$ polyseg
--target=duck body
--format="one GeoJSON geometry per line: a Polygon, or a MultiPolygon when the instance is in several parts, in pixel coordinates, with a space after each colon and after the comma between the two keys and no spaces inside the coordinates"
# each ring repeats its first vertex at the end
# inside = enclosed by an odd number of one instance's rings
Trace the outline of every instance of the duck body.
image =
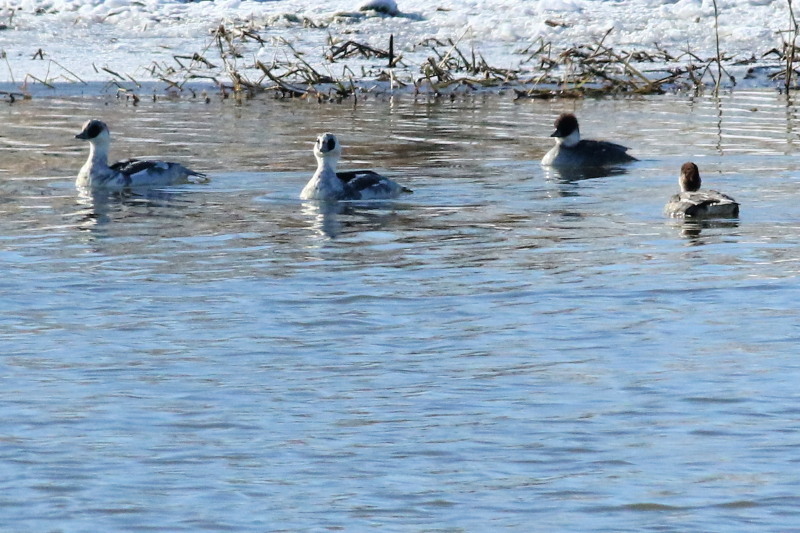
{"type": "Polygon", "coordinates": [[[128,159],[109,165],[92,164],[92,162],[88,162],[84,165],[79,173],[76,183],[78,187],[117,189],[136,187],[160,186],[192,182],[190,177],[205,178],[205,175],[190,170],[180,164],[158,161],[150,161],[134,159],[128,159]]]}
{"type": "Polygon", "coordinates": [[[110,143],[110,133],[106,124],[98,120],[90,120],[84,126],[83,130],[74,137],[90,142],[90,154],[77,176],[76,185],[81,188],[102,189],[122,189],[134,187],[144,187],[161,186],[207,180],[205,175],[191,170],[178,163],[132,159],[125,160],[108,165],[108,154],[110,143]]]}
{"type": "Polygon", "coordinates": [[[605,141],[589,140],[580,140],[575,146],[567,146],[563,144],[558,144],[549,150],[542,160],[542,165],[565,167],[592,167],[605,166],[630,162],[638,160],[627,153],[628,148],[618,144],[605,141]]]}
{"type": "Polygon", "coordinates": [[[672,196],[665,206],[664,210],[667,215],[676,218],[684,218],[739,217],[739,204],[732,197],[714,190],[708,190],[700,191],[701,181],[698,168],[694,163],[688,162],[682,166],[679,181],[681,192],[672,196]]]}
{"type": "Polygon", "coordinates": [[[299,197],[304,200],[338,201],[357,200],[372,200],[391,199],[412,191],[396,182],[371,170],[362,170],[337,172],[336,167],[341,154],[341,146],[335,136],[331,133],[324,133],[318,137],[313,151],[318,162],[318,168],[312,177],[302,190],[299,197]]]}
{"type": "Polygon", "coordinates": [[[683,192],[673,195],[665,206],[665,213],[674,218],[696,218],[701,217],[705,218],[716,217],[739,217],[739,205],[732,197],[713,190],[705,191],[691,191],[683,192]]]}
{"type": "Polygon", "coordinates": [[[637,161],[637,159],[627,153],[628,148],[619,144],[605,141],[593,140],[581,140],[577,118],[572,114],[562,114],[555,121],[555,131],[550,135],[556,139],[556,145],[548,151],[542,160],[542,165],[561,167],[599,167],[637,161]]]}

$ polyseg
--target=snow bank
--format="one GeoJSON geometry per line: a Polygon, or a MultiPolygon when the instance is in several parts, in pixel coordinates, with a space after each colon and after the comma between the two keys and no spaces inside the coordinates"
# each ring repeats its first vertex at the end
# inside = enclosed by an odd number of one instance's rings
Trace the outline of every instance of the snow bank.
{"type": "MultiPolygon", "coordinates": [[[[713,3],[706,0],[632,0],[623,2],[592,0],[413,0],[372,0],[367,2],[292,0],[263,1],[235,0],[180,2],[165,0],[141,0],[134,3],[122,0],[17,0],[0,5],[0,49],[6,59],[0,66],[0,81],[5,87],[42,82],[80,85],[84,82],[106,82],[117,79],[111,72],[140,81],[158,80],[152,65],[174,66],[175,57],[207,52],[213,47],[212,31],[223,23],[247,23],[265,42],[245,50],[241,62],[285,53],[285,41],[321,68],[327,68],[323,57],[330,37],[337,41],[354,40],[385,49],[390,34],[395,35],[395,47],[412,69],[424,62],[429,51],[418,45],[427,39],[452,40],[481,53],[490,64],[510,68],[519,67],[524,58],[520,52],[538,41],[551,43],[553,50],[594,42],[605,36],[605,45],[623,48],[665,49],[675,53],[689,51],[699,57],[715,56],[714,15],[713,3]]],[[[758,57],[773,48],[781,48],[779,31],[790,27],[786,1],[752,0],[719,0],[720,45],[727,55],[739,58],[758,57]]]]}

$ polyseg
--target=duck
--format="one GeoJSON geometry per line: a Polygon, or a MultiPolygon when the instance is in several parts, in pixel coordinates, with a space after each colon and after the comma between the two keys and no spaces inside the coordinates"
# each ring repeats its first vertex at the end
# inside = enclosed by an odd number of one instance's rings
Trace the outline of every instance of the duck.
{"type": "Polygon", "coordinates": [[[411,189],[403,186],[398,183],[371,170],[362,170],[337,172],[336,168],[342,153],[342,147],[334,133],[326,132],[317,137],[313,151],[318,163],[316,171],[300,193],[300,199],[305,200],[336,201],[349,200],[378,200],[395,198],[405,193],[412,193],[411,189]]]}
{"type": "Polygon", "coordinates": [[[738,217],[740,205],[731,197],[714,190],[700,191],[701,181],[699,170],[696,164],[692,162],[687,162],[682,165],[679,180],[681,192],[672,196],[664,208],[666,214],[675,218],[718,217],[738,217]]]}
{"type": "Polygon", "coordinates": [[[198,181],[202,182],[207,181],[205,174],[199,173],[189,169],[178,163],[129,159],[108,165],[108,155],[110,143],[110,130],[105,122],[91,118],[74,138],[88,141],[90,145],[89,157],[78,173],[76,184],[79,188],[102,189],[124,189],[136,187],[161,186],[198,181]]]}
{"type": "Polygon", "coordinates": [[[599,167],[637,161],[637,159],[627,153],[628,148],[612,142],[593,140],[581,140],[578,121],[575,115],[571,113],[562,113],[555,121],[555,130],[550,136],[555,138],[556,145],[546,153],[541,162],[544,166],[565,167],[599,167]]]}

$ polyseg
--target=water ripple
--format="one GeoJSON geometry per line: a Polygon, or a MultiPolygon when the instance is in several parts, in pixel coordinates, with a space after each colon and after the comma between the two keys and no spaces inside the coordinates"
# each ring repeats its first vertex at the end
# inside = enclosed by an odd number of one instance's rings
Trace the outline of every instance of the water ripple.
{"type": "Polygon", "coordinates": [[[768,91],[743,91],[721,97],[683,96],[573,102],[513,102],[496,98],[371,101],[353,107],[255,99],[242,104],[185,102],[132,107],[115,98],[30,100],[4,108],[0,148],[7,156],[0,179],[0,278],[3,399],[0,415],[1,530],[232,530],[531,531],[671,531],[793,529],[797,519],[797,482],[786,465],[796,463],[796,303],[798,299],[797,114],[794,103],[768,91]],[[88,116],[112,117],[113,156],[158,156],[186,162],[212,176],[211,184],[119,195],[80,195],[71,184],[87,149],[72,138],[88,116]],[[297,193],[315,168],[310,143],[323,130],[335,130],[345,146],[344,167],[379,167],[416,191],[401,201],[320,206],[298,201],[297,193]],[[630,146],[641,162],[611,172],[580,174],[543,170],[537,162],[549,148],[553,117],[564,110],[579,113],[584,136],[610,138],[630,146]],[[680,163],[695,159],[708,186],[728,192],[743,204],[740,220],[693,223],[664,219],[661,206],[676,189],[680,163]]]}

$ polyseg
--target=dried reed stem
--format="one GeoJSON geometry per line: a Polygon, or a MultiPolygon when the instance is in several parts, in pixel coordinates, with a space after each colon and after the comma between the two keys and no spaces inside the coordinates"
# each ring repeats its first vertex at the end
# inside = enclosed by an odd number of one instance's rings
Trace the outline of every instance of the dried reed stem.
{"type": "Polygon", "coordinates": [[[720,50],[719,31],[718,8],[717,1],[713,0],[714,11],[715,29],[716,58],[717,66],[717,78],[715,84],[715,95],[718,95],[722,77],[722,59],[720,50]]]}
{"type": "Polygon", "coordinates": [[[798,25],[793,10],[792,0],[787,0],[789,11],[792,35],[791,45],[785,55],[786,62],[785,81],[785,89],[787,94],[791,87],[793,71],[793,64],[797,38],[798,38],[798,25]]]}

